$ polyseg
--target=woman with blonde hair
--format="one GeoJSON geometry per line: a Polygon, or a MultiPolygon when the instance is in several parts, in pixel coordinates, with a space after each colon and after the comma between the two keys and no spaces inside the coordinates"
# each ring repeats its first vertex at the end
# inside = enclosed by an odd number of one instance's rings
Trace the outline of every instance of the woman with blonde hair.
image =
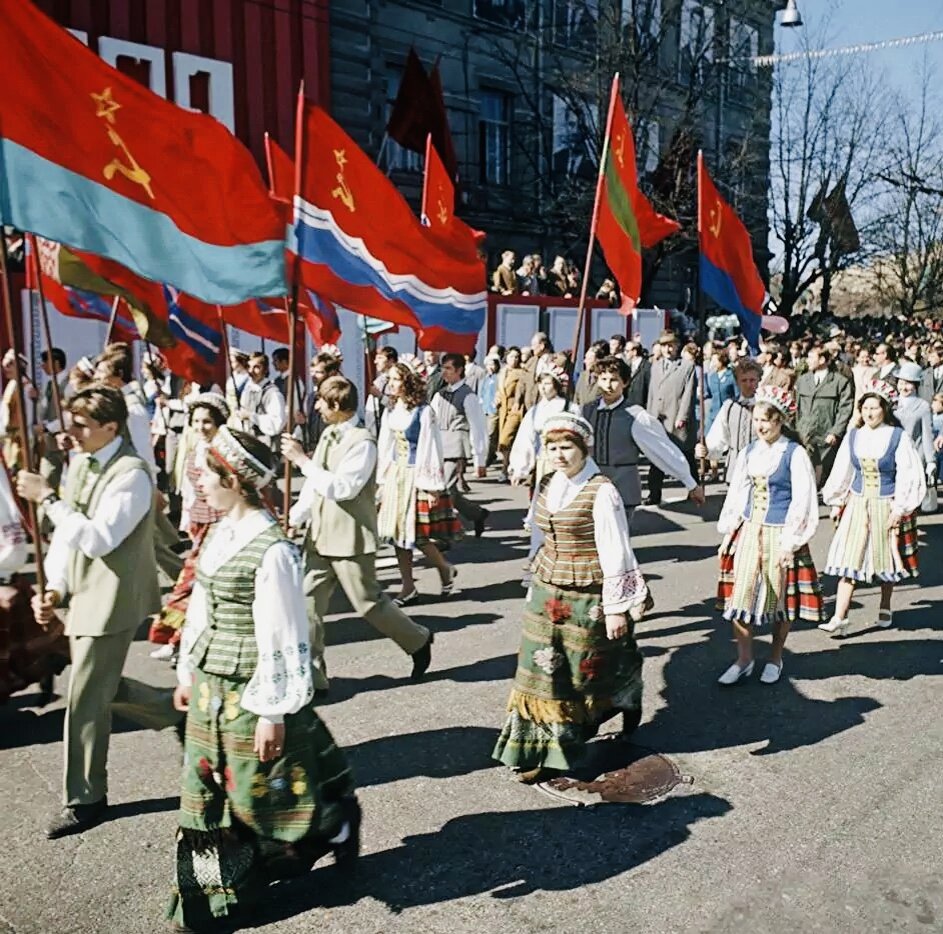
{"type": "Polygon", "coordinates": [[[445,560],[442,551],[462,535],[462,527],[446,488],[440,433],[430,406],[426,402],[426,386],[407,356],[391,366],[388,372],[387,391],[393,404],[382,424],[377,446],[377,482],[380,498],[378,535],[393,545],[402,579],[400,594],[393,600],[400,608],[415,603],[419,598],[413,573],[413,549],[418,548],[439,573],[442,595],[451,595],[457,570],[445,560]]]}

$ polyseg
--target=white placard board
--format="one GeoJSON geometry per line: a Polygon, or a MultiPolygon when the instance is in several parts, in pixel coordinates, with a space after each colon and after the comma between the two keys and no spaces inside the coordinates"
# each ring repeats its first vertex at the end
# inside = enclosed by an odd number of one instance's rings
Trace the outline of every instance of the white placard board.
{"type": "Polygon", "coordinates": [[[632,322],[632,336],[638,335],[641,342],[646,349],[650,349],[654,345],[665,328],[665,312],[659,309],[644,309],[636,308],[633,313],[632,322]]]}
{"type": "Polygon", "coordinates": [[[607,341],[615,334],[627,335],[627,318],[619,313],[617,309],[600,308],[592,310],[590,315],[591,325],[590,335],[593,342],[601,340],[607,341]]]}
{"type": "MultiPolygon", "coordinates": [[[[555,351],[564,351],[572,349],[572,343],[577,321],[577,309],[573,307],[563,307],[547,306],[548,322],[548,335],[555,351]]],[[[578,348],[576,354],[578,359],[583,356],[578,348]]],[[[586,315],[592,312],[587,310],[586,315]]]]}
{"type": "Polygon", "coordinates": [[[495,306],[496,318],[496,342],[506,348],[512,346],[523,347],[529,345],[531,338],[539,329],[540,310],[538,305],[521,305],[500,303],[495,306]]]}

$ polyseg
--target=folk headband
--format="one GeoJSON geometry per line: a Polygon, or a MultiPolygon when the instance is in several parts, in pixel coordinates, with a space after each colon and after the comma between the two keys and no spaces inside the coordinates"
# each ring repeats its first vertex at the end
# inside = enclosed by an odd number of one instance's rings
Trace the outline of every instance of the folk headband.
{"type": "Polygon", "coordinates": [[[796,414],[797,406],[793,393],[783,387],[766,385],[759,388],[755,395],[754,404],[766,404],[777,410],[785,417],[790,418],[796,414]]]}
{"type": "Polygon", "coordinates": [[[863,390],[859,399],[869,395],[875,395],[887,402],[892,407],[896,406],[898,399],[898,393],[892,385],[883,380],[877,379],[872,379],[864,385],[863,390]]]}
{"type": "Polygon", "coordinates": [[[275,470],[267,467],[243,447],[226,425],[220,427],[206,452],[241,481],[258,490],[263,488],[275,477],[275,470]]]}
{"type": "Polygon", "coordinates": [[[203,392],[189,399],[186,403],[188,413],[192,413],[195,408],[207,408],[215,411],[222,417],[223,423],[229,418],[230,414],[229,406],[226,400],[221,394],[213,392],[203,392]]]}
{"type": "Polygon", "coordinates": [[[542,439],[546,444],[546,437],[549,432],[558,431],[563,431],[582,438],[588,447],[592,447],[594,439],[592,425],[584,418],[574,413],[563,411],[547,418],[541,431],[542,439]]]}

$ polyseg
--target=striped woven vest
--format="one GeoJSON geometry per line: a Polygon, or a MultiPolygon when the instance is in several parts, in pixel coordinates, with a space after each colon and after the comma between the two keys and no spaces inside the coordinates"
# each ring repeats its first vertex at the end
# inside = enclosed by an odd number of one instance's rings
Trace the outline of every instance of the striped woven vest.
{"type": "Polygon", "coordinates": [[[593,507],[596,494],[601,485],[612,482],[601,474],[595,474],[566,507],[552,514],[547,509],[546,494],[551,475],[543,479],[535,506],[535,521],[545,536],[543,544],[535,557],[534,573],[542,582],[563,587],[587,588],[602,583],[603,577],[596,546],[593,507]]]}
{"type": "Polygon", "coordinates": [[[197,569],[197,579],[205,590],[207,603],[208,625],[198,638],[191,653],[197,666],[207,673],[248,681],[255,671],[258,661],[258,650],[255,637],[252,607],[255,596],[255,578],[267,550],[274,544],[285,539],[280,527],[274,522],[211,576],[197,569]]]}

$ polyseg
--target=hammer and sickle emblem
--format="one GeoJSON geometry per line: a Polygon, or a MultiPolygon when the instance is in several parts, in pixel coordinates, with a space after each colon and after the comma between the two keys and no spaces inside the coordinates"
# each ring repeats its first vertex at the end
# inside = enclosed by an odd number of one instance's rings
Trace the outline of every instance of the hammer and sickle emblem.
{"type": "Polygon", "coordinates": [[[331,190],[332,197],[340,199],[342,202],[352,213],[356,211],[355,200],[344,176],[344,168],[347,162],[346,155],[344,150],[334,150],[333,153],[339,170],[336,177],[339,186],[331,190]]]}
{"type": "Polygon", "coordinates": [[[449,219],[449,212],[446,205],[441,186],[438,190],[437,204],[438,208],[437,213],[438,218],[441,225],[446,225],[449,219]]]}
{"type": "Polygon", "coordinates": [[[624,168],[624,158],[625,138],[624,134],[620,133],[616,141],[616,145],[614,148],[614,152],[620,168],[624,168]]]}
{"type": "Polygon", "coordinates": [[[123,162],[119,156],[103,167],[103,174],[106,180],[110,181],[119,173],[145,190],[151,199],[155,201],[155,195],[151,186],[151,176],[135,159],[115,127],[117,122],[116,113],[122,106],[113,99],[111,88],[107,86],[101,94],[91,94],[96,103],[96,116],[105,120],[107,134],[112,144],[120,150],[127,162],[123,162]]]}
{"type": "Polygon", "coordinates": [[[722,220],[721,203],[717,199],[714,206],[709,209],[708,216],[708,229],[715,238],[719,237],[722,225],[722,220]]]}

